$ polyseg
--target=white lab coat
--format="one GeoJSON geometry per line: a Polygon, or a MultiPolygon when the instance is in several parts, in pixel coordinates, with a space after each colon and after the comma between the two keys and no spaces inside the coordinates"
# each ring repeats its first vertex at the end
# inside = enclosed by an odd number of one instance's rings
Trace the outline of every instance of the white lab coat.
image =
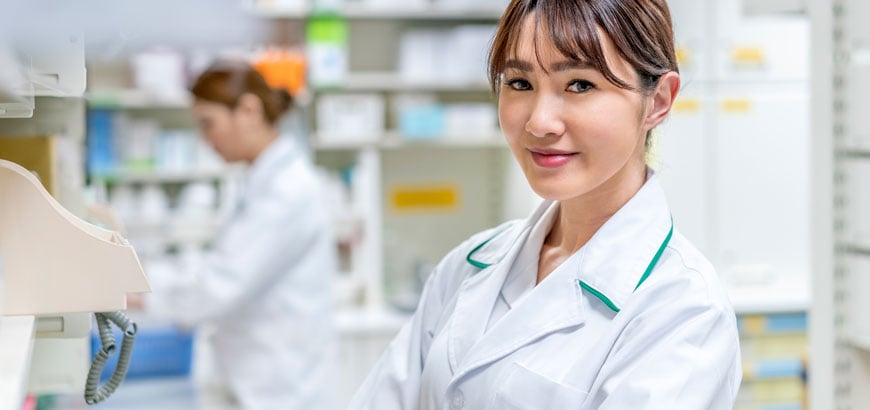
{"type": "MultiPolygon", "coordinates": [[[[647,182],[636,195],[601,227],[589,242],[486,329],[494,307],[531,227],[554,204],[546,200],[527,221],[514,221],[475,235],[449,253],[431,273],[414,316],[393,340],[352,401],[351,409],[621,409],[732,409],[742,375],[735,315],[712,266],[673,226],[663,191],[651,171],[647,182]]],[[[536,266],[523,274],[536,275],[536,266]]]]}
{"type": "Polygon", "coordinates": [[[242,409],[330,409],[333,340],[331,283],[337,268],[330,214],[320,197],[320,186],[310,161],[289,138],[279,138],[260,155],[250,168],[240,202],[232,217],[220,231],[200,268],[185,272],[149,272],[153,291],[146,300],[146,310],[188,325],[210,322],[214,325],[213,346],[217,370],[242,409]]]}

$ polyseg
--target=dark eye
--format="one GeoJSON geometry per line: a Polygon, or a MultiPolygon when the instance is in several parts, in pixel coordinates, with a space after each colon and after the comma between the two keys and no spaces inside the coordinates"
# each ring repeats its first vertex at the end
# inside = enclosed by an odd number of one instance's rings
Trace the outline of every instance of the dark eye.
{"type": "Polygon", "coordinates": [[[523,79],[511,79],[504,84],[514,90],[520,91],[529,90],[532,88],[529,82],[523,79]]]}
{"type": "Polygon", "coordinates": [[[594,84],[588,81],[584,80],[572,80],[568,85],[567,90],[571,92],[580,93],[586,92],[594,88],[594,84]]]}

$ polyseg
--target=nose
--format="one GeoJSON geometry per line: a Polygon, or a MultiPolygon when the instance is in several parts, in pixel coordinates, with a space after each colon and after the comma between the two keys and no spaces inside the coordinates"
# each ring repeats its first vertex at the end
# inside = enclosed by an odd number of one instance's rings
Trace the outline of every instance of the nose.
{"type": "Polygon", "coordinates": [[[562,100],[556,96],[540,94],[535,99],[533,108],[525,126],[525,130],[530,134],[537,137],[542,138],[562,135],[565,131],[565,124],[562,118],[562,100]]]}

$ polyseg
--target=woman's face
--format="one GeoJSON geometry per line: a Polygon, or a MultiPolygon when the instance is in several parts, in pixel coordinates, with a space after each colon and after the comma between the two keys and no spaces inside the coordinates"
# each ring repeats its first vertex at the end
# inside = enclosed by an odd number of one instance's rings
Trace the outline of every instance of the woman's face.
{"type": "MultiPolygon", "coordinates": [[[[534,191],[546,199],[566,200],[580,197],[615,183],[634,172],[644,172],[645,134],[654,125],[645,120],[646,114],[644,98],[639,92],[620,88],[607,80],[603,74],[590,66],[575,63],[561,54],[542,29],[538,33],[537,50],[543,69],[536,55],[534,15],[525,17],[515,52],[506,62],[499,94],[499,120],[509,146],[534,191]]],[[[621,58],[607,37],[599,31],[605,56],[612,71],[622,80],[636,87],[638,83],[638,76],[633,68],[621,58]]]]}
{"type": "Polygon", "coordinates": [[[222,104],[198,99],[194,103],[192,111],[198,127],[204,137],[226,161],[231,162],[242,160],[242,154],[239,128],[233,110],[222,104]]]}

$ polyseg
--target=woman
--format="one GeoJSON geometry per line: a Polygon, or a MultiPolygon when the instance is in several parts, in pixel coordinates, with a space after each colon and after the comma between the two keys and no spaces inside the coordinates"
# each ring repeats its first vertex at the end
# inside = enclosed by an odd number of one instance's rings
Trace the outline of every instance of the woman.
{"type": "Polygon", "coordinates": [[[666,118],[680,86],[668,5],[662,0],[512,0],[502,19],[489,56],[490,79],[498,98],[500,123],[510,148],[534,191],[547,200],[525,221],[515,221],[475,235],[449,253],[432,272],[414,316],[394,340],[353,399],[352,408],[384,409],[732,409],[741,376],[736,318],[712,266],[674,227],[658,177],[644,163],[650,132],[666,118]]]}
{"type": "Polygon", "coordinates": [[[147,269],[153,292],[144,300],[146,310],[186,325],[213,323],[216,330],[212,339],[217,370],[225,381],[235,406],[246,409],[327,409],[333,378],[329,371],[329,357],[333,336],[330,286],[336,266],[330,218],[321,196],[314,168],[302,150],[287,136],[280,136],[276,126],[281,116],[291,106],[291,98],[286,92],[269,88],[262,76],[247,64],[222,62],[210,67],[196,81],[191,90],[195,98],[193,114],[203,135],[226,161],[250,163],[240,202],[226,225],[221,228],[201,266],[186,272],[147,269]]]}

